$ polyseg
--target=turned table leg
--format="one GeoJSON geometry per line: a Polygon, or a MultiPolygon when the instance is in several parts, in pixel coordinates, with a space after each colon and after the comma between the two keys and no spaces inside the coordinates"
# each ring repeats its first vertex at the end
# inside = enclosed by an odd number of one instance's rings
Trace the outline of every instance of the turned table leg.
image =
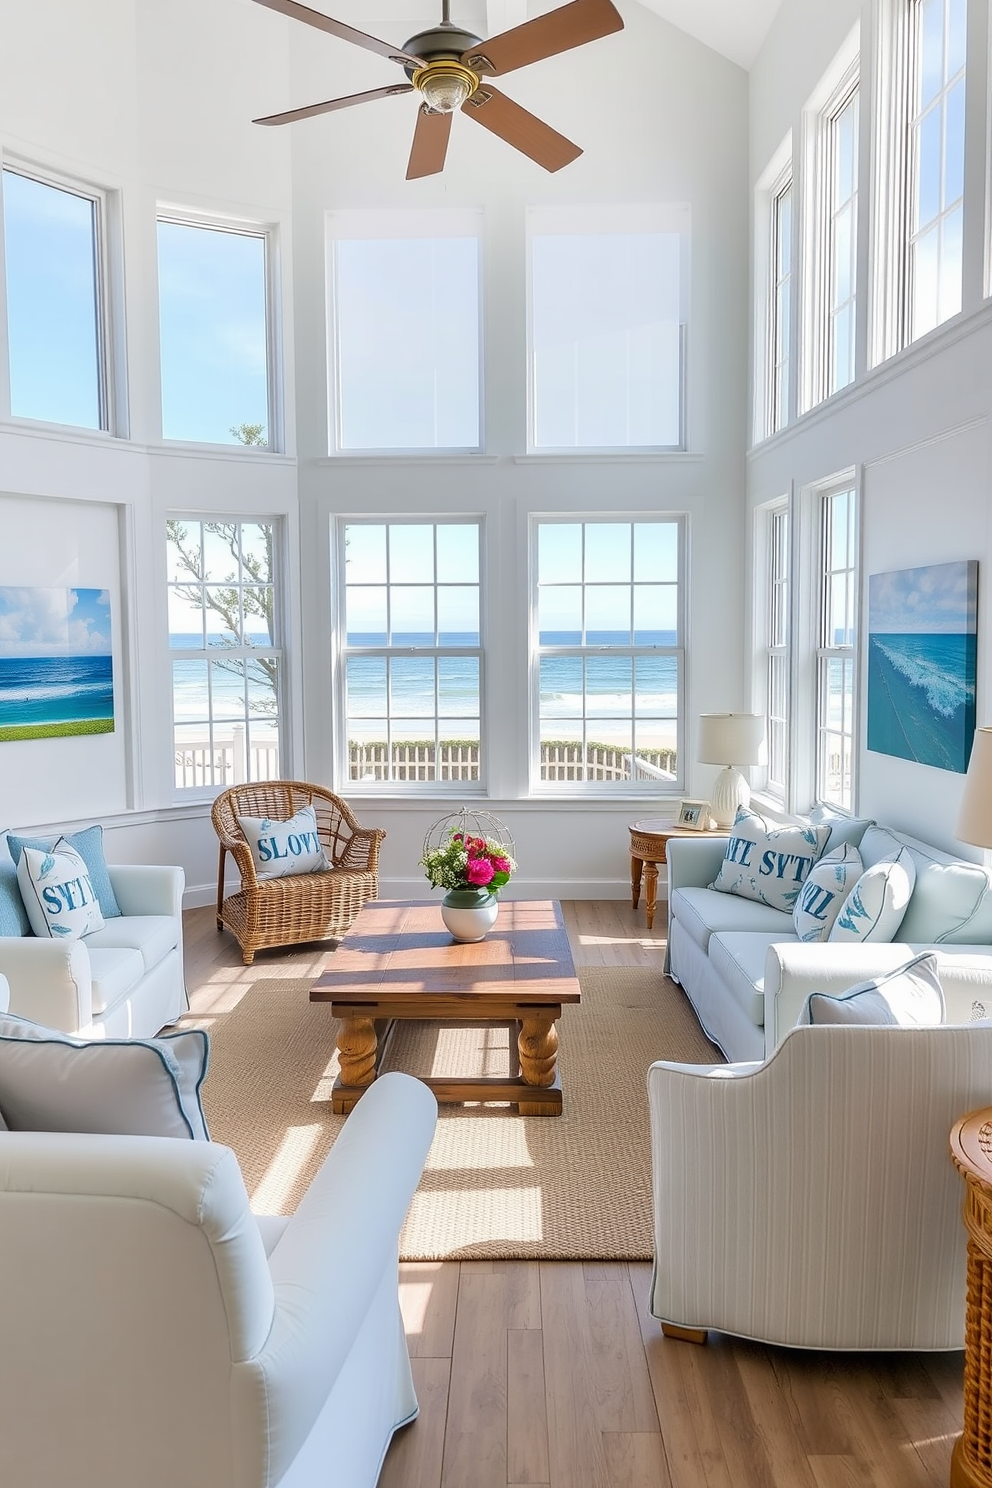
{"type": "Polygon", "coordinates": [[[374,1020],[361,1018],[343,1019],[337,1037],[340,1073],[338,1081],[332,1094],[332,1109],[335,1114],[348,1114],[355,1102],[355,1098],[337,1094],[337,1084],[347,1087],[362,1087],[372,1085],[376,1071],[377,1035],[374,1020]]]}
{"type": "MultiPolygon", "coordinates": [[[[518,1036],[518,1052],[521,1076],[527,1084],[535,1087],[535,1097],[543,1089],[557,1086],[557,1053],[559,1040],[554,1016],[543,1012],[527,1013],[522,1019],[518,1036]]],[[[560,1089],[559,1099],[553,1103],[538,1099],[518,1102],[518,1114],[523,1115],[560,1115],[560,1089]]]]}
{"type": "Polygon", "coordinates": [[[653,927],[653,922],[657,900],[658,876],[659,878],[657,862],[649,861],[645,863],[646,915],[646,928],[650,931],[653,927]]]}
{"type": "Polygon", "coordinates": [[[643,861],[638,857],[631,857],[631,886],[632,908],[636,910],[639,903],[643,865],[643,861]]]}

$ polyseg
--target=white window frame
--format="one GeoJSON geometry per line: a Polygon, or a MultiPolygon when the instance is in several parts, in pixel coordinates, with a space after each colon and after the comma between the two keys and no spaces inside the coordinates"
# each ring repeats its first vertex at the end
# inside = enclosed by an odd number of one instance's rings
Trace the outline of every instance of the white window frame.
{"type": "MultiPolygon", "coordinates": [[[[156,235],[159,222],[262,239],[264,247],[265,344],[267,396],[266,442],[264,446],[243,446],[258,457],[285,449],[285,425],[281,323],[279,233],[277,224],[205,213],[159,202],[156,211],[156,235]]],[[[162,429],[161,385],[159,385],[158,417],[160,438],[169,445],[229,450],[240,446],[179,438],[165,438],[162,429]]],[[[161,307],[158,284],[156,277],[156,339],[159,334],[161,307]]],[[[161,377],[160,347],[157,373],[161,377]]]]}
{"type": "Polygon", "coordinates": [[[529,514],[530,634],[530,675],[529,794],[533,797],[560,799],[578,796],[614,799],[668,796],[677,797],[684,791],[686,723],[687,519],[683,514],[658,512],[616,512],[605,516],[585,509],[568,512],[533,512],[529,514]],[[675,524],[678,528],[677,625],[678,643],[673,647],[580,645],[546,646],[540,645],[538,607],[538,544],[540,527],[559,524],[592,527],[606,522],[675,524]],[[624,656],[672,656],[677,664],[676,741],[676,778],[670,781],[646,775],[621,781],[579,781],[559,782],[541,780],[540,659],[544,656],[601,656],[606,652],[624,656]]]}
{"type": "MultiPolygon", "coordinates": [[[[264,656],[278,661],[279,686],[276,696],[276,728],[280,766],[278,778],[289,778],[288,762],[292,757],[290,748],[286,635],[287,627],[286,604],[287,582],[285,521],[281,516],[238,513],[169,512],[166,519],[184,524],[206,526],[211,523],[235,524],[240,527],[266,525],[273,529],[272,579],[273,595],[273,644],[267,647],[237,646],[213,649],[209,647],[172,648],[167,642],[166,662],[168,669],[172,793],[176,800],[212,799],[221,789],[243,778],[236,760],[232,779],[213,782],[195,782],[196,771],[205,772],[205,767],[189,762],[195,780],[188,786],[181,785],[177,779],[179,750],[175,743],[174,685],[172,662],[185,660],[202,661],[218,660],[221,654],[235,661],[243,661],[264,656]]],[[[215,751],[213,707],[207,723],[211,752],[215,751]]],[[[244,778],[252,779],[249,748],[244,778]]],[[[179,586],[195,586],[197,582],[192,576],[188,581],[178,581],[179,586]]],[[[166,582],[166,593],[178,584],[166,582]]]]}
{"type": "Polygon", "coordinates": [[[860,616],[860,582],[859,495],[854,481],[818,490],[816,516],[818,557],[815,715],[814,802],[853,813],[857,784],[857,724],[859,689],[860,616]],[[830,585],[838,579],[844,584],[846,613],[850,619],[850,638],[840,642],[826,634],[831,611],[830,585]],[[845,687],[840,728],[830,727],[828,679],[831,669],[841,665],[851,684],[845,687]],[[843,518],[846,526],[845,563],[831,564],[830,540],[840,509],[837,504],[845,498],[849,504],[843,518]],[[847,789],[843,783],[845,768],[841,765],[841,787],[833,792],[830,787],[830,739],[841,740],[841,756],[849,759],[847,789]]]}
{"type": "Polygon", "coordinates": [[[554,206],[530,208],[527,213],[526,242],[527,274],[527,453],[536,456],[582,456],[602,453],[621,457],[625,454],[678,453],[689,448],[689,421],[687,371],[687,348],[689,332],[691,215],[689,207],[676,204],[616,204],[607,206],[554,206]],[[679,435],[675,445],[551,446],[537,444],[535,425],[536,387],[533,336],[533,239],[551,233],[577,237],[607,234],[626,235],[664,233],[678,234],[680,240],[679,271],[680,311],[679,382],[679,435]]]}
{"type": "MultiPolygon", "coordinates": [[[[775,204],[793,180],[793,141],[791,131],[775,152],[756,185],[754,200],[753,342],[754,354],[752,398],[752,439],[755,445],[777,432],[774,418],[773,397],[776,359],[775,350],[777,330],[775,204]]],[[[793,263],[796,247],[795,214],[793,220],[793,263]]],[[[790,339],[791,349],[796,329],[794,316],[790,339]]]]}
{"type": "MultiPolygon", "coordinates": [[[[486,521],[479,513],[422,514],[394,512],[387,514],[338,515],[334,522],[332,540],[332,569],[334,577],[336,645],[332,663],[336,725],[334,747],[336,788],[346,795],[428,795],[440,797],[487,794],[489,749],[486,691],[486,521]],[[479,536],[479,642],[473,646],[434,645],[414,647],[386,644],[353,648],[347,642],[346,589],[346,529],[356,525],[389,526],[423,526],[435,529],[444,525],[475,526],[479,536]],[[419,658],[478,657],[479,669],[479,762],[477,779],[420,779],[408,777],[385,779],[351,779],[347,705],[347,664],[350,657],[386,657],[388,666],[390,658],[414,656],[419,658]]],[[[392,770],[392,739],[387,689],[387,712],[383,720],[392,770]]],[[[435,738],[435,769],[439,744],[439,723],[442,716],[436,710],[432,722],[435,738]]],[[[425,727],[432,721],[425,717],[425,727]]],[[[432,587],[437,588],[436,574],[432,587]]]]}
{"type": "Polygon", "coordinates": [[[761,793],[784,808],[790,792],[793,602],[792,567],[792,514],[788,498],[781,498],[757,510],[755,527],[756,549],[755,572],[758,578],[755,595],[756,628],[758,643],[756,654],[758,709],[765,715],[766,761],[761,793]],[[777,691],[783,701],[781,713],[774,712],[777,691]]]}
{"type": "MultiPolygon", "coordinates": [[[[432,209],[377,209],[329,210],[325,215],[325,285],[327,320],[328,455],[333,459],[466,457],[482,454],[486,447],[485,405],[486,401],[484,325],[485,272],[485,219],[481,208],[442,208],[432,209]],[[341,444],[342,417],[340,395],[341,382],[336,305],[336,242],[352,239],[418,239],[475,236],[478,249],[478,444],[471,446],[374,447],[366,450],[341,444]]],[[[411,304],[408,322],[395,327],[397,337],[416,336],[422,307],[411,304]]]]}
{"type": "MultiPolygon", "coordinates": [[[[4,151],[0,155],[0,171],[8,171],[92,202],[94,209],[94,276],[99,420],[99,427],[69,425],[12,414],[9,355],[0,355],[0,416],[12,422],[49,427],[74,428],[88,434],[128,438],[126,339],[125,335],[122,224],[120,193],[4,151]]],[[[3,194],[0,182],[0,278],[4,287],[0,297],[0,338],[5,350],[8,346],[6,276],[3,222],[3,194]]]]}
{"type": "MultiPolygon", "coordinates": [[[[875,85],[879,105],[873,110],[874,128],[872,147],[875,175],[872,245],[873,272],[869,359],[873,367],[938,327],[917,331],[913,323],[914,300],[912,258],[917,180],[915,165],[916,82],[920,58],[920,0],[886,0],[879,5],[876,38],[877,63],[875,85]]],[[[966,55],[963,73],[965,84],[965,123],[963,179],[967,176],[969,61],[966,55]]],[[[961,300],[964,304],[964,268],[967,249],[962,231],[961,300]]],[[[940,217],[949,216],[950,206],[943,202],[940,217]]],[[[937,104],[946,96],[946,86],[938,93],[937,104]]],[[[960,312],[951,312],[940,325],[960,312]]],[[[966,207],[962,198],[962,226],[966,207]]]]}

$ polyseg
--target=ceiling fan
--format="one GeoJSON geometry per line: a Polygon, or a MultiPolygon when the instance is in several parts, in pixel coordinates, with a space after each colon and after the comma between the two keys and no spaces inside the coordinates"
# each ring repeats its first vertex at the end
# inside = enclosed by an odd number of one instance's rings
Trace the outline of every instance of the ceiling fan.
{"type": "Polygon", "coordinates": [[[487,79],[585,44],[623,28],[623,20],[610,0],[576,0],[485,41],[450,22],[448,0],[442,0],[442,21],[436,26],[413,36],[398,48],[293,0],[255,0],[260,4],[381,55],[403,67],[410,82],[390,85],[255,119],[259,125],[280,125],[396,94],[418,92],[421,99],[406,176],[408,181],[440,172],[444,166],[453,112],[458,109],[551,172],[562,168],[583,153],[580,148],[489,84],[487,79]]]}

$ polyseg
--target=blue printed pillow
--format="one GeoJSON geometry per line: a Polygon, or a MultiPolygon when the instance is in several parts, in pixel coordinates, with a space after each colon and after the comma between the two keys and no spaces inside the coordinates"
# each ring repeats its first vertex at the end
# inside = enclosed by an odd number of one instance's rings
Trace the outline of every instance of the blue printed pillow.
{"type": "Polygon", "coordinates": [[[238,820],[252,853],[258,881],[323,871],[331,866],[318,835],[315,809],[307,805],[288,820],[239,816],[238,820]]]}
{"type": "Polygon", "coordinates": [[[812,868],[797,899],[793,913],[794,928],[799,939],[805,943],[825,940],[851,888],[863,873],[863,863],[857,848],[846,842],[824,854],[812,868]]]}
{"type": "Polygon", "coordinates": [[[69,940],[77,939],[105,925],[93,886],[82,857],[60,840],[50,852],[24,847],[21,852],[16,872],[22,900],[35,936],[69,940]]]}
{"type": "Polygon", "coordinates": [[[852,887],[837,916],[827,938],[832,942],[892,942],[904,918],[915,883],[915,864],[909,849],[903,848],[896,856],[880,860],[869,867],[852,887]]]}
{"type": "Polygon", "coordinates": [[[738,811],[720,871],[711,888],[751,899],[792,914],[802,886],[825,846],[830,834],[830,826],[826,824],[790,823],[775,827],[745,807],[738,811]]]}
{"type": "Polygon", "coordinates": [[[103,915],[105,919],[119,917],[121,913],[111,882],[104,854],[102,825],[97,824],[75,833],[59,834],[41,838],[20,837],[7,833],[8,850],[16,868],[19,862],[22,848],[26,846],[49,852],[59,840],[64,842],[81,856],[86,866],[103,915]]]}

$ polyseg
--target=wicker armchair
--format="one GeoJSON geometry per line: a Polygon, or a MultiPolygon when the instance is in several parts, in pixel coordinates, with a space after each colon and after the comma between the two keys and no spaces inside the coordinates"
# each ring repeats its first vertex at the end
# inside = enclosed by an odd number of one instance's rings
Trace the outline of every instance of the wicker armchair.
{"type": "Polygon", "coordinates": [[[233,786],[221,793],[214,802],[211,817],[220,842],[218,874],[217,929],[230,928],[241,946],[244,964],[251,965],[258,949],[299,944],[327,939],[341,939],[365,903],[378,897],[377,865],[383,829],[361,827],[345,802],[321,786],[291,781],[263,781],[233,786]],[[306,805],[314,806],[319,836],[333,866],[329,871],[258,881],[252,854],[238,821],[238,816],[267,816],[275,820],[288,820],[306,805]],[[230,851],[241,874],[241,889],[225,898],[225,858],[230,851]]]}

